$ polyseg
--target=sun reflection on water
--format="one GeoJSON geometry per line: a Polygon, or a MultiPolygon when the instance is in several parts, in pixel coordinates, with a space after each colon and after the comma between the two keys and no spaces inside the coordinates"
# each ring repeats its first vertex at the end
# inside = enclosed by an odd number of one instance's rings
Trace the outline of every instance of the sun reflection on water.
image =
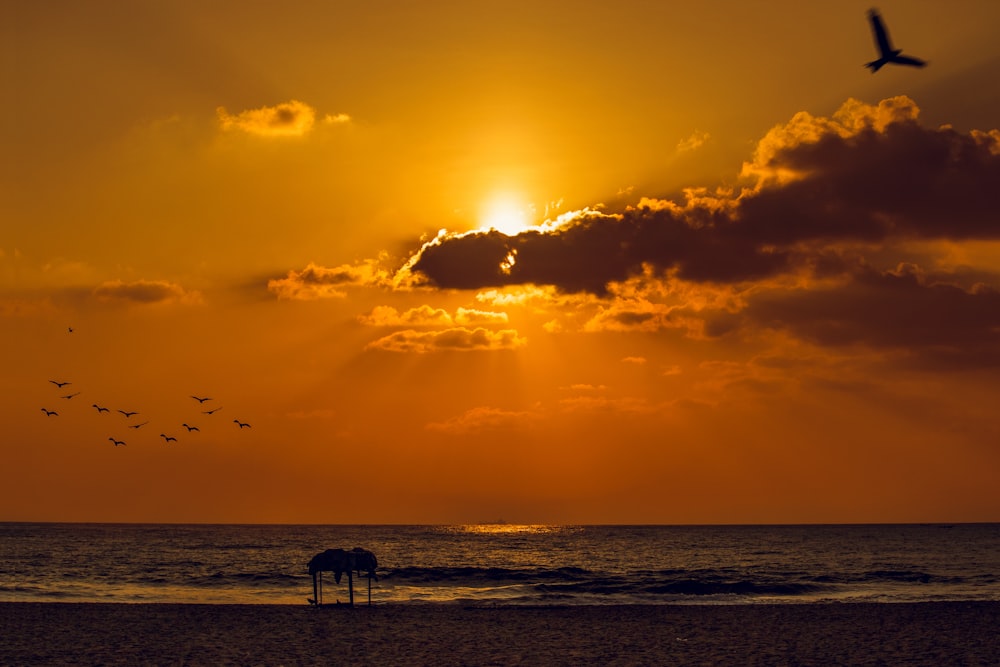
{"type": "Polygon", "coordinates": [[[515,534],[545,534],[561,532],[572,529],[567,526],[539,524],[510,524],[503,522],[485,523],[467,524],[444,527],[448,532],[490,535],[515,534]]]}

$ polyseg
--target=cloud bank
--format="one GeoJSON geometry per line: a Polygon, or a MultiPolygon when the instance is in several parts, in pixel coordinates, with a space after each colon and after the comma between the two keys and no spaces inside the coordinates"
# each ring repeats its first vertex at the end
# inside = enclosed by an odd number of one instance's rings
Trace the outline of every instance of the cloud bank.
{"type": "Polygon", "coordinates": [[[945,256],[945,245],[1000,241],[1000,201],[994,190],[1000,179],[1000,131],[962,133],[948,126],[929,128],[918,123],[919,108],[907,97],[897,97],[872,105],[849,99],[830,119],[802,112],[768,132],[742,170],[741,187],[725,189],[689,188],[680,201],[646,198],[616,213],[590,209],[561,218],[560,223],[509,236],[493,230],[455,235],[443,234],[419,248],[405,267],[414,283],[434,288],[480,290],[513,286],[549,286],[564,294],[592,294],[606,305],[587,325],[589,330],[650,331],[681,328],[693,337],[714,337],[754,329],[780,330],[821,345],[865,345],[923,357],[982,364],[1000,364],[1000,296],[993,268],[951,266],[945,256]]]}

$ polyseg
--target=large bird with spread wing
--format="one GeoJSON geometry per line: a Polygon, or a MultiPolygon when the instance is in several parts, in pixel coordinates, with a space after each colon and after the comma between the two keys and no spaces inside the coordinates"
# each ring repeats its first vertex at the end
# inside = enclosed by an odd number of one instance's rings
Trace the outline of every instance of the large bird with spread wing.
{"type": "Polygon", "coordinates": [[[873,35],[879,52],[879,59],[864,64],[874,73],[878,71],[881,67],[887,64],[894,64],[918,67],[924,67],[927,63],[923,60],[913,57],[901,55],[902,49],[893,49],[885,26],[878,11],[871,8],[868,13],[872,28],[873,35]]]}

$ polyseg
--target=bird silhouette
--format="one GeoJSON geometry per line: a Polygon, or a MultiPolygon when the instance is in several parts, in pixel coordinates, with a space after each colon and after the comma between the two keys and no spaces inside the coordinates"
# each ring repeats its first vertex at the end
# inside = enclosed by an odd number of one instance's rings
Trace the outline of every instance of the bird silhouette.
{"type": "Polygon", "coordinates": [[[72,327],[68,327],[68,333],[73,333],[74,331],[74,329],[72,327]]]}
{"type": "Polygon", "coordinates": [[[251,424],[241,422],[237,419],[232,420],[238,425],[241,429],[245,427],[247,428],[251,428],[251,424]]]}
{"type": "Polygon", "coordinates": [[[139,414],[138,412],[132,411],[128,411],[118,410],[118,412],[122,414],[127,418],[129,418],[134,415],[139,414]]]}
{"type": "Polygon", "coordinates": [[[98,413],[105,412],[109,412],[109,409],[98,405],[96,403],[91,406],[97,409],[98,413]]]}
{"type": "Polygon", "coordinates": [[[879,58],[864,65],[874,73],[887,64],[894,64],[918,67],[924,67],[927,63],[923,60],[916,58],[902,55],[902,49],[893,49],[887,30],[878,11],[873,8],[868,13],[874,38],[879,52],[879,58]]]}
{"type": "Polygon", "coordinates": [[[112,442],[114,446],[126,446],[126,442],[118,440],[112,437],[107,438],[112,442]]]}
{"type": "Polygon", "coordinates": [[[129,425],[129,428],[136,429],[137,429],[149,423],[148,421],[140,423],[133,425],[129,425]]]}
{"type": "Polygon", "coordinates": [[[61,382],[53,380],[49,380],[50,383],[54,384],[59,388],[61,388],[70,384],[72,383],[70,382],[61,382]]]}
{"type": "Polygon", "coordinates": [[[186,428],[188,432],[196,431],[200,431],[200,429],[199,428],[195,426],[191,426],[185,423],[181,424],[186,428]]]}
{"type": "Polygon", "coordinates": [[[46,416],[58,416],[58,413],[55,411],[53,411],[43,408],[40,409],[45,413],[46,416]]]}
{"type": "Polygon", "coordinates": [[[76,392],[68,395],[61,396],[61,398],[66,399],[70,399],[80,394],[80,392],[76,392]]]}
{"type": "Polygon", "coordinates": [[[201,412],[204,414],[211,415],[220,410],[222,406],[220,406],[210,410],[201,412]]]}
{"type": "Polygon", "coordinates": [[[200,403],[204,403],[205,402],[213,399],[209,397],[200,397],[192,395],[191,398],[195,399],[196,400],[200,403]]]}
{"type": "Polygon", "coordinates": [[[172,441],[176,442],[176,438],[174,437],[168,436],[162,433],[159,435],[168,443],[172,441]]]}

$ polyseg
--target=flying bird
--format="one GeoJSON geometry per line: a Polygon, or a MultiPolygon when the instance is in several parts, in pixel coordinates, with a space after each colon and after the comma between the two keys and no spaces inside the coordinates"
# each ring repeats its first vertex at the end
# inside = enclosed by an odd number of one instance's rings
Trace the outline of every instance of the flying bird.
{"type": "Polygon", "coordinates": [[[118,440],[112,437],[107,438],[112,442],[114,446],[126,446],[126,442],[118,440]]]}
{"type": "Polygon", "coordinates": [[[247,428],[251,428],[251,424],[241,422],[237,419],[232,420],[238,425],[241,429],[245,427],[247,428]]]}
{"type": "Polygon", "coordinates": [[[195,426],[191,426],[185,423],[181,424],[186,428],[188,432],[195,431],[200,431],[200,429],[199,428],[195,426]]]}
{"type": "Polygon", "coordinates": [[[68,333],[73,333],[74,329],[72,327],[68,327],[68,333]]]}
{"type": "Polygon", "coordinates": [[[40,409],[45,413],[46,416],[58,416],[58,413],[55,411],[53,411],[43,408],[40,409]]]}
{"type": "Polygon", "coordinates": [[[220,406],[211,410],[205,411],[203,411],[203,414],[211,415],[220,410],[222,406],[220,406]]]}
{"type": "Polygon", "coordinates": [[[204,403],[205,402],[213,399],[209,397],[200,397],[192,395],[191,398],[195,399],[196,400],[200,403],[204,403]]]}
{"type": "Polygon", "coordinates": [[[883,66],[890,63],[917,67],[924,67],[927,63],[923,60],[916,58],[902,55],[902,49],[893,49],[885,26],[878,11],[874,8],[869,10],[868,14],[871,24],[872,30],[880,56],[878,59],[865,64],[874,74],[883,66]]]}
{"type": "Polygon", "coordinates": [[[66,399],[70,399],[80,394],[80,392],[76,392],[71,394],[61,396],[61,398],[66,399]]]}
{"type": "Polygon", "coordinates": [[[70,384],[72,383],[70,382],[61,382],[53,380],[49,380],[50,383],[54,384],[59,388],[61,388],[70,384]]]}
{"type": "Polygon", "coordinates": [[[129,425],[129,428],[136,429],[137,429],[149,423],[150,422],[147,421],[133,425],[129,425]]]}
{"type": "Polygon", "coordinates": [[[159,435],[168,443],[172,441],[176,442],[176,438],[174,437],[168,436],[162,433],[159,435]]]}
{"type": "Polygon", "coordinates": [[[91,405],[98,411],[98,413],[105,412],[109,412],[109,409],[98,405],[96,403],[91,405]]]}
{"type": "Polygon", "coordinates": [[[134,415],[139,414],[138,412],[132,411],[124,411],[119,409],[118,412],[122,414],[127,418],[129,418],[134,415]]]}

